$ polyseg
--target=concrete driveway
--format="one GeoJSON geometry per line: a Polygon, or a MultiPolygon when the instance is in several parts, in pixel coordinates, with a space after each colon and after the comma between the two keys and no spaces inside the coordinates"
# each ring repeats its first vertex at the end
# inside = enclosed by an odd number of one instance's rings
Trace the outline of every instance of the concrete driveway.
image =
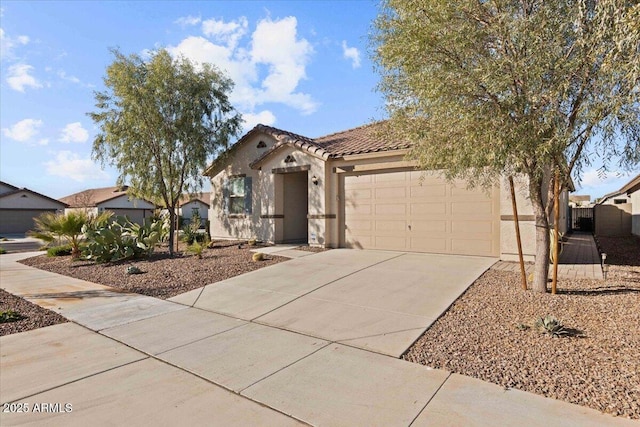
{"type": "Polygon", "coordinates": [[[176,297],[170,300],[193,307],[295,332],[392,356],[399,357],[468,287],[479,276],[498,260],[492,258],[364,250],[336,249],[296,259],[214,284],[176,297]]]}

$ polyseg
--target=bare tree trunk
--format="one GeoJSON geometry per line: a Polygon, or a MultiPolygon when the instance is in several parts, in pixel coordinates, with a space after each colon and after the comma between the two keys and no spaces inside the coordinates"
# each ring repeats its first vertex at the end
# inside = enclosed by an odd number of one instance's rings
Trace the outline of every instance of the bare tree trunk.
{"type": "Polygon", "coordinates": [[[542,198],[542,179],[537,180],[531,179],[529,184],[530,190],[530,196],[535,218],[536,254],[534,268],[534,277],[532,289],[536,292],[544,293],[547,292],[547,285],[549,269],[549,250],[550,246],[549,223],[548,219],[542,198]]]}

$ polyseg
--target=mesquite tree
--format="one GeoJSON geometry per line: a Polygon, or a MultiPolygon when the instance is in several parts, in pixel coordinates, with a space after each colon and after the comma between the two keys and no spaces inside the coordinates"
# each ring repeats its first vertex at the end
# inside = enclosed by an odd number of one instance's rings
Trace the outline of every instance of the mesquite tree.
{"type": "Polygon", "coordinates": [[[93,144],[93,155],[96,160],[116,166],[120,174],[118,184],[128,181],[130,195],[154,201],[168,209],[170,216],[169,248],[172,254],[174,244],[176,209],[184,192],[195,193],[202,188],[202,172],[212,156],[227,145],[230,138],[238,133],[242,118],[230,103],[228,97],[234,83],[210,64],[195,65],[185,58],[173,58],[165,49],[152,52],[146,59],[134,54],[127,56],[113,49],[114,61],[108,68],[104,80],[106,91],[95,93],[97,111],[88,114],[101,129],[93,144]]]}
{"type": "Polygon", "coordinates": [[[491,186],[498,176],[523,175],[528,181],[528,197],[535,213],[536,236],[536,260],[533,289],[545,293],[549,266],[549,220],[553,207],[553,177],[557,170],[561,186],[566,188],[571,177],[579,178],[581,171],[598,156],[606,168],[630,169],[640,162],[640,6],[637,1],[614,0],[383,0],[372,38],[373,55],[382,77],[380,89],[386,97],[389,116],[388,129],[390,136],[414,141],[414,148],[410,154],[424,169],[443,169],[447,178],[465,178],[473,185],[491,186]]]}

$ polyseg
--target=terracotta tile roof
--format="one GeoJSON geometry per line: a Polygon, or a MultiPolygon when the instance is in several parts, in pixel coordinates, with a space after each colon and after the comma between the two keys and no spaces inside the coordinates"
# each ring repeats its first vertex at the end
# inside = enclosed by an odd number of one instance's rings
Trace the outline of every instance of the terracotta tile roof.
{"type": "Polygon", "coordinates": [[[409,148],[411,144],[405,141],[391,141],[381,138],[377,133],[377,129],[382,121],[316,138],[311,138],[270,126],[258,124],[241,138],[228,150],[220,156],[204,171],[204,175],[209,175],[221,161],[224,161],[225,155],[231,152],[248,140],[256,133],[261,132],[271,135],[277,140],[276,144],[251,163],[249,167],[257,167],[262,161],[281,148],[288,146],[294,146],[311,154],[326,160],[333,158],[338,158],[348,155],[372,153],[376,152],[397,150],[409,148]]]}
{"type": "Polygon", "coordinates": [[[59,199],[60,201],[69,205],[69,207],[94,207],[101,203],[127,194],[128,186],[112,186],[114,187],[109,187],[90,189],[85,190],[59,199]]]}
{"type": "Polygon", "coordinates": [[[314,139],[314,144],[328,153],[330,158],[341,157],[348,155],[360,154],[403,149],[409,148],[411,144],[405,141],[391,141],[383,139],[378,133],[380,123],[378,122],[335,133],[314,139]]]}

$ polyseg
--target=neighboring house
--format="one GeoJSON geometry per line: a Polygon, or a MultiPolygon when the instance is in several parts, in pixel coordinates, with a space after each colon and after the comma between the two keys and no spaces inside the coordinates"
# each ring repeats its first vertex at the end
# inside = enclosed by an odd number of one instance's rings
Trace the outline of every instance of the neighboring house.
{"type": "Polygon", "coordinates": [[[207,192],[204,192],[197,195],[185,195],[180,201],[179,214],[184,224],[188,224],[196,211],[200,215],[202,227],[204,227],[208,218],[208,212],[210,205],[211,193],[207,192]]]}
{"type": "Polygon", "coordinates": [[[25,188],[19,188],[5,182],[0,181],[0,234],[23,234],[34,228],[34,219],[43,213],[48,212],[62,212],[68,206],[64,203],[44,195],[25,188]]]}
{"type": "Polygon", "coordinates": [[[640,173],[617,191],[607,194],[600,199],[595,207],[595,219],[596,227],[595,231],[597,235],[608,236],[627,236],[631,234],[640,235],[640,173]]]}
{"type": "MultiPolygon", "coordinates": [[[[449,183],[436,172],[420,172],[405,158],[409,145],[403,142],[385,142],[376,137],[373,124],[313,139],[264,125],[257,125],[209,166],[204,174],[211,178],[211,203],[209,218],[212,238],[254,238],[271,242],[300,242],[316,246],[357,248],[476,255],[516,259],[517,254],[509,187],[506,179],[497,180],[491,191],[468,189],[463,181],[449,183]]],[[[535,253],[535,231],[532,208],[523,195],[525,186],[519,182],[517,196],[525,257],[532,261],[535,253]]],[[[561,232],[566,231],[566,209],[568,198],[566,190],[561,199],[561,232]]]]}
{"type": "Polygon", "coordinates": [[[591,199],[590,195],[578,195],[572,194],[570,195],[569,196],[569,206],[574,207],[587,207],[591,206],[591,199]]]}
{"type": "Polygon", "coordinates": [[[142,224],[145,219],[151,217],[155,209],[155,205],[151,202],[143,199],[135,198],[131,198],[127,193],[128,186],[112,187],[90,189],[61,198],[60,200],[68,205],[67,211],[82,210],[87,212],[96,214],[108,210],[119,216],[126,216],[134,223],[142,224]]]}

